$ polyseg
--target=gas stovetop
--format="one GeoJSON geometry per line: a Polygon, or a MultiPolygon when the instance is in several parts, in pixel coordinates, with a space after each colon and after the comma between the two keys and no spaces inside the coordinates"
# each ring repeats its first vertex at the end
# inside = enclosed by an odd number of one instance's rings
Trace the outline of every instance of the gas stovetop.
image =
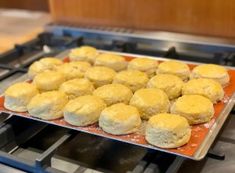
{"type": "MultiPolygon", "coordinates": [[[[203,161],[198,162],[186,160],[184,158],[146,149],[139,147],[98,137],[72,131],[67,129],[4,114],[2,114],[0,120],[0,160],[0,169],[13,171],[38,172],[91,172],[95,170],[102,172],[131,172],[140,173],[163,172],[171,173],[178,172],[207,172],[213,169],[213,173],[220,172],[222,168],[228,172],[233,172],[234,168],[232,161],[235,156],[230,150],[235,151],[235,128],[231,125],[235,120],[235,116],[230,116],[231,118],[228,125],[211,150],[203,161]]],[[[51,25],[47,27],[47,32],[41,34],[33,40],[22,45],[15,45],[15,48],[1,55],[0,56],[0,71],[1,93],[12,83],[25,77],[28,66],[34,61],[47,56],[53,56],[64,57],[63,51],[75,47],[83,45],[90,45],[103,50],[111,50],[123,52],[177,59],[202,63],[213,63],[231,66],[235,66],[235,44],[217,42],[213,39],[202,39],[186,38],[180,35],[175,35],[163,33],[136,32],[127,30],[100,28],[79,28],[56,26],[51,25]]]]}

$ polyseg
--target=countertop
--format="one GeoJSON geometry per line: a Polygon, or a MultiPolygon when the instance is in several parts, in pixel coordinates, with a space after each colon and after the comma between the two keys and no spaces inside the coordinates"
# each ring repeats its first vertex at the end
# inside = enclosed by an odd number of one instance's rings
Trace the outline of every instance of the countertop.
{"type": "Polygon", "coordinates": [[[43,31],[44,26],[50,22],[51,20],[49,14],[42,12],[38,12],[25,10],[7,9],[0,9],[0,53],[1,53],[10,49],[16,44],[20,44],[28,41],[33,38],[39,33],[43,31]]]}

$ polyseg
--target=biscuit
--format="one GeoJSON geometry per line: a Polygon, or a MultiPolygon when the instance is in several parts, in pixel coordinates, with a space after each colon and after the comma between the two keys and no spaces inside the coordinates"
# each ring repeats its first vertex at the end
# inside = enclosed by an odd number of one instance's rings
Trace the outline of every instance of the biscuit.
{"type": "Polygon", "coordinates": [[[158,61],[156,60],[150,59],[146,57],[147,58],[135,58],[130,61],[128,65],[128,70],[138,70],[147,74],[149,78],[150,77],[153,77],[155,74],[155,72],[158,66],[158,61]]]}
{"type": "Polygon", "coordinates": [[[105,66],[111,68],[116,71],[120,71],[126,69],[127,65],[127,62],[124,57],[118,55],[107,53],[103,53],[105,54],[101,54],[97,56],[95,63],[96,66],[105,66]]]}
{"type": "Polygon", "coordinates": [[[65,76],[66,80],[74,79],[76,78],[80,78],[84,77],[85,72],[92,66],[87,62],[83,61],[74,61],[76,62],[65,63],[57,68],[57,71],[61,73],[65,76]]]}
{"type": "Polygon", "coordinates": [[[171,74],[175,75],[179,77],[183,80],[188,80],[190,74],[190,70],[187,64],[184,63],[179,61],[169,60],[171,61],[166,61],[159,64],[157,71],[157,74],[171,74]]]}
{"type": "Polygon", "coordinates": [[[135,70],[125,70],[127,71],[122,71],[118,73],[117,74],[114,78],[113,83],[117,83],[122,84],[126,86],[132,90],[132,92],[134,92],[139,89],[146,87],[146,85],[148,81],[148,77],[145,73],[135,70]]]}
{"type": "Polygon", "coordinates": [[[218,82],[223,86],[225,86],[229,83],[230,77],[226,69],[222,66],[217,65],[213,64],[202,64],[204,65],[199,65],[193,69],[191,74],[190,78],[194,79],[195,78],[203,78],[212,79],[218,82]]]}
{"type": "Polygon", "coordinates": [[[65,93],[68,97],[70,100],[80,96],[86,95],[90,95],[94,91],[94,87],[93,84],[87,79],[82,78],[78,79],[73,79],[65,82],[60,86],[59,91],[61,91],[65,93]]]}
{"type": "Polygon", "coordinates": [[[57,91],[48,91],[50,92],[45,92],[37,95],[33,97],[27,106],[27,109],[30,115],[34,117],[41,118],[39,119],[52,120],[57,119],[63,117],[63,109],[65,105],[66,105],[68,101],[68,97],[63,92],[57,91]]]}
{"type": "Polygon", "coordinates": [[[107,67],[99,66],[94,66],[96,67],[89,68],[85,74],[85,77],[91,81],[92,83],[93,81],[93,83],[96,88],[104,85],[112,83],[113,79],[116,74],[116,72],[112,69],[107,67]]]}
{"type": "Polygon", "coordinates": [[[184,95],[176,100],[172,106],[171,109],[171,113],[178,114],[185,117],[188,120],[189,124],[197,124],[209,122],[211,118],[212,118],[214,114],[214,110],[213,103],[207,98],[203,96],[199,95],[184,95]]]}
{"type": "Polygon", "coordinates": [[[33,82],[41,92],[49,91],[54,90],[55,90],[59,89],[60,85],[66,80],[64,75],[61,73],[53,71],[46,71],[48,72],[43,72],[39,74],[34,78],[33,82]]]}
{"type": "Polygon", "coordinates": [[[146,137],[147,142],[155,146],[163,148],[176,148],[181,146],[185,144],[190,140],[191,134],[191,129],[186,119],[183,117],[179,115],[171,114],[159,114],[152,116],[149,120],[146,127],[146,133],[145,139],[146,137]]]}
{"type": "Polygon", "coordinates": [[[130,105],[135,106],[139,111],[140,115],[142,119],[148,119],[152,116],[158,113],[164,113],[168,112],[170,104],[170,103],[167,96],[165,92],[159,89],[155,88],[150,88],[146,89],[141,89],[136,91],[130,101],[130,105]]]}
{"type": "Polygon", "coordinates": [[[104,109],[101,113],[99,120],[99,125],[105,132],[116,135],[120,135],[132,133],[137,131],[139,128],[141,124],[141,119],[138,111],[135,107],[122,103],[118,103],[104,109]]]}
{"type": "Polygon", "coordinates": [[[222,86],[217,82],[211,79],[200,78],[198,79],[193,79],[184,84],[182,90],[182,94],[185,95],[200,95],[204,96],[208,98],[214,103],[215,103],[222,100],[224,96],[224,92],[222,86]]]}
{"type": "Polygon", "coordinates": [[[7,88],[4,94],[5,98],[4,103],[4,107],[9,110],[11,110],[17,112],[26,112],[27,110],[26,106],[35,95],[39,93],[39,92],[35,85],[27,83],[28,82],[22,82],[14,84],[7,88]]]}
{"type": "Polygon", "coordinates": [[[73,61],[86,61],[92,64],[94,63],[96,58],[98,54],[98,52],[96,48],[89,46],[80,46],[82,47],[75,48],[70,51],[69,56],[70,60],[73,61]]]}
{"type": "Polygon", "coordinates": [[[150,79],[147,85],[148,88],[156,88],[161,89],[167,94],[169,99],[174,99],[180,96],[182,92],[182,88],[184,83],[183,83],[182,79],[175,75],[167,74],[158,74],[150,79]]]}
{"type": "Polygon", "coordinates": [[[56,58],[50,57],[46,57],[48,58],[43,58],[38,61],[36,61],[31,65],[30,66],[28,71],[28,75],[30,79],[33,79],[36,75],[46,71],[53,71],[57,69],[55,68],[59,68],[57,67],[63,64],[62,60],[56,58]]]}
{"type": "Polygon", "coordinates": [[[133,95],[132,91],[127,87],[123,85],[119,84],[107,84],[109,85],[105,85],[98,88],[93,92],[93,94],[99,97],[104,100],[108,107],[109,106],[113,104],[119,103],[123,103],[128,104],[130,100],[133,95]]]}
{"type": "Polygon", "coordinates": [[[106,106],[103,100],[96,96],[88,95],[84,96],[82,96],[70,101],[69,102],[65,107],[64,110],[64,118],[66,122],[72,125],[79,126],[86,126],[94,123],[98,121],[99,117],[101,112],[106,106]]]}

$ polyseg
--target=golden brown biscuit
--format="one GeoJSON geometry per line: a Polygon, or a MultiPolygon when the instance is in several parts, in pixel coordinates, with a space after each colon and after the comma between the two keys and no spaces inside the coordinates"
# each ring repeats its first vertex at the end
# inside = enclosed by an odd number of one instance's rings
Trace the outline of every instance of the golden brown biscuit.
{"type": "Polygon", "coordinates": [[[176,100],[171,108],[171,113],[178,114],[185,117],[188,120],[189,124],[198,124],[202,123],[209,122],[211,118],[212,118],[214,114],[214,110],[213,103],[207,98],[203,96],[199,95],[184,95],[176,100]]]}
{"type": "Polygon", "coordinates": [[[193,79],[189,81],[185,84],[184,85],[182,89],[182,94],[185,95],[192,95],[197,94],[195,95],[200,95],[204,96],[208,98],[214,103],[215,103],[218,101],[222,100],[224,96],[224,92],[222,86],[217,82],[211,79],[208,79],[201,78],[197,79],[193,79]]]}
{"type": "Polygon", "coordinates": [[[27,110],[26,106],[35,95],[39,93],[39,92],[35,85],[27,83],[28,82],[21,82],[12,85],[8,88],[6,90],[4,94],[5,98],[4,103],[4,107],[9,110],[11,110],[17,112],[26,112],[27,110]]]}
{"type": "Polygon", "coordinates": [[[114,79],[113,82],[113,83],[117,83],[122,84],[126,86],[132,90],[134,93],[137,90],[145,87],[148,81],[148,78],[146,74],[142,72],[135,70],[125,70],[127,71],[122,71],[118,73],[117,74],[114,79]]]}
{"type": "Polygon", "coordinates": [[[94,91],[94,87],[93,84],[87,79],[81,78],[79,79],[73,79],[65,82],[60,86],[59,91],[61,91],[65,93],[69,98],[70,99],[75,99],[77,97],[85,95],[90,95],[94,91]]]}
{"type": "Polygon", "coordinates": [[[141,124],[141,121],[140,116],[138,111],[135,107],[121,103],[118,103],[104,109],[101,113],[99,120],[99,125],[105,132],[116,135],[120,135],[132,133],[137,131],[141,124]]]}
{"type": "Polygon", "coordinates": [[[138,70],[145,73],[150,77],[153,77],[155,75],[155,71],[156,71],[158,65],[158,61],[153,59],[149,59],[148,57],[144,58],[135,58],[130,61],[128,65],[128,70],[138,70]]]}
{"type": "Polygon", "coordinates": [[[31,116],[47,120],[51,120],[56,119],[63,117],[63,109],[65,105],[66,105],[68,101],[68,97],[63,92],[57,91],[48,91],[50,92],[45,92],[41,94],[37,94],[37,95],[33,97],[27,106],[27,109],[29,113],[31,116]]]}
{"type": "Polygon", "coordinates": [[[157,72],[157,74],[171,74],[175,75],[179,77],[183,80],[187,80],[188,79],[190,74],[190,70],[187,64],[184,63],[179,61],[169,60],[171,61],[166,61],[161,63],[158,67],[157,72]]]}
{"type": "Polygon", "coordinates": [[[127,62],[124,57],[118,55],[107,53],[103,53],[105,54],[101,54],[97,56],[95,63],[96,66],[105,66],[111,68],[116,71],[120,71],[126,69],[127,65],[127,62]]]}
{"type": "Polygon", "coordinates": [[[62,60],[56,58],[50,57],[46,57],[48,58],[43,58],[38,61],[35,61],[29,68],[28,72],[28,76],[32,79],[38,74],[39,74],[46,71],[53,71],[57,69],[55,68],[59,68],[57,67],[63,64],[62,60]]]}
{"type": "Polygon", "coordinates": [[[191,136],[191,129],[186,119],[183,117],[179,115],[172,114],[168,114],[164,113],[166,114],[158,114],[154,116],[151,117],[148,122],[146,129],[146,140],[151,144],[158,147],[165,148],[176,148],[188,143],[189,140],[191,136]]]}
{"type": "Polygon", "coordinates": [[[192,70],[191,76],[192,80],[194,78],[203,78],[212,79],[218,82],[223,86],[226,86],[229,82],[230,78],[228,73],[226,69],[222,66],[217,65],[213,64],[202,64],[204,65],[199,65],[192,70]]]}
{"type": "Polygon", "coordinates": [[[45,91],[57,90],[64,81],[65,83],[65,76],[61,73],[53,71],[48,71],[39,74],[34,78],[33,82],[37,87],[40,91],[44,92],[45,91]]]}
{"type": "Polygon", "coordinates": [[[85,72],[92,66],[87,62],[83,61],[74,61],[76,62],[65,63],[57,68],[57,71],[63,74],[66,78],[66,80],[74,79],[76,78],[80,78],[84,77],[85,72]]]}
{"type": "Polygon", "coordinates": [[[140,113],[142,119],[148,119],[152,116],[158,113],[164,113],[168,112],[170,104],[170,103],[167,96],[165,92],[159,89],[155,88],[150,88],[146,89],[141,89],[136,91],[130,101],[130,105],[137,107],[140,113]]]}
{"type": "Polygon", "coordinates": [[[70,124],[77,126],[84,126],[92,124],[98,121],[99,117],[101,112],[106,106],[103,100],[96,96],[89,95],[83,96],[82,96],[70,101],[69,102],[65,107],[64,110],[64,120],[70,124]]]}
{"type": "Polygon", "coordinates": [[[123,85],[119,84],[107,84],[109,85],[105,85],[98,88],[93,92],[93,94],[99,97],[104,100],[108,107],[109,106],[113,104],[119,103],[123,103],[128,104],[130,100],[133,95],[132,91],[127,87],[123,85]]]}
{"type": "Polygon", "coordinates": [[[86,61],[92,64],[95,62],[96,57],[98,54],[98,52],[96,48],[89,46],[80,46],[82,47],[72,49],[69,54],[69,57],[71,61],[86,61]]]}
{"type": "Polygon", "coordinates": [[[106,67],[101,66],[97,66],[95,67],[89,68],[85,74],[85,77],[91,81],[92,83],[93,81],[93,83],[96,88],[104,85],[112,83],[113,79],[116,74],[116,73],[113,69],[106,67]]]}
{"type": "Polygon", "coordinates": [[[169,74],[158,74],[150,79],[147,85],[148,88],[157,88],[161,89],[167,94],[169,99],[174,99],[180,96],[182,91],[183,83],[182,79],[177,76],[169,74]]]}

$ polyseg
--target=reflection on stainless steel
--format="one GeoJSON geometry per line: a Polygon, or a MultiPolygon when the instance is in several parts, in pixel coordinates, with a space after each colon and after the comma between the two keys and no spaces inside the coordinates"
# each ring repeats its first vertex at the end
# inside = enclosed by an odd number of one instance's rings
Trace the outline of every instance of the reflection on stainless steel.
{"type": "Polygon", "coordinates": [[[0,165],[0,173],[26,173],[26,172],[18,170],[18,169],[11,167],[1,164],[0,165]]]}
{"type": "MultiPolygon", "coordinates": [[[[16,58],[12,57],[10,60],[10,57],[7,63],[9,65],[15,67],[19,67],[21,66],[31,59],[31,57],[33,57],[36,53],[37,55],[38,51],[34,51],[29,53],[25,56],[21,56],[20,58],[16,58]]],[[[0,61],[2,63],[4,63],[3,59],[2,61],[0,61]]]]}
{"type": "MultiPolygon", "coordinates": [[[[220,49],[234,50],[235,46],[235,40],[224,39],[220,38],[207,37],[199,36],[195,36],[184,34],[166,32],[158,31],[143,31],[133,30],[129,32],[117,32],[111,28],[112,29],[101,28],[103,29],[97,28],[85,28],[69,27],[57,25],[48,25],[46,29],[51,32],[53,32],[57,34],[61,34],[65,31],[69,32],[72,35],[84,35],[88,37],[97,37],[102,38],[102,36],[105,36],[107,40],[108,39],[112,38],[114,40],[117,38],[122,40],[127,41],[133,40],[133,42],[141,43],[142,42],[146,42],[151,43],[150,42],[154,43],[156,40],[160,44],[169,42],[170,43],[175,43],[173,42],[180,43],[179,46],[185,45],[185,48],[190,48],[191,46],[202,45],[197,48],[203,48],[200,50],[202,50],[208,46],[214,46],[219,48],[220,49]],[[204,48],[202,47],[201,46],[204,46],[204,48]]],[[[174,45],[178,48],[181,48],[176,45],[174,45]]]]}
{"type": "Polygon", "coordinates": [[[0,76],[1,76],[9,72],[9,70],[6,70],[0,69],[0,76]]]}

